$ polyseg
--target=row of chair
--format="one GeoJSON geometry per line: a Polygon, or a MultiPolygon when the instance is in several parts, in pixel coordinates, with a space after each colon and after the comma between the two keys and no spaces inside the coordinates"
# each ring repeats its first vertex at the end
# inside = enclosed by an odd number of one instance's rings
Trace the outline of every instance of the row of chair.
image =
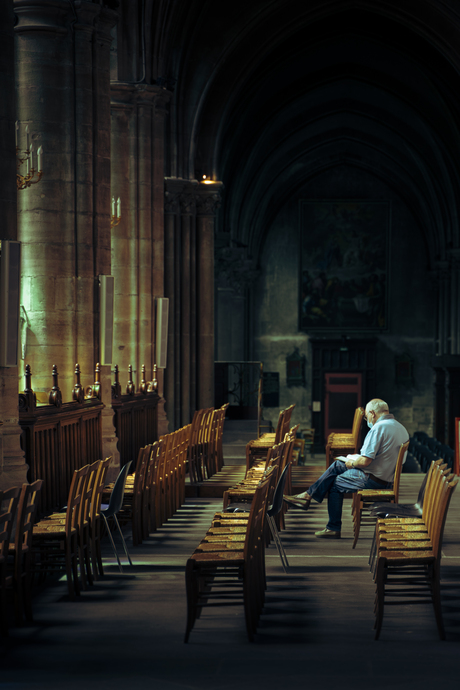
{"type": "Polygon", "coordinates": [[[449,504],[458,481],[442,460],[432,461],[424,488],[422,514],[420,515],[420,505],[412,506],[414,517],[407,517],[409,505],[399,508],[396,504],[386,517],[377,520],[374,543],[371,551],[370,564],[376,586],[375,603],[375,639],[379,638],[382,624],[385,605],[402,605],[432,602],[440,639],[446,639],[442,615],[440,589],[440,569],[443,533],[449,504]]]}
{"type": "MultiPolygon", "coordinates": [[[[126,476],[125,481],[122,479],[105,486],[103,499],[106,505],[114,493],[122,491],[121,507],[117,512],[120,524],[131,523],[133,544],[138,545],[175,513],[185,500],[185,488],[186,466],[190,446],[191,424],[162,437],[157,441],[140,449],[137,460],[135,472],[126,476]]],[[[121,565],[118,559],[120,570],[121,565]]]]}
{"type": "Polygon", "coordinates": [[[274,495],[276,469],[274,465],[269,467],[258,483],[248,512],[233,513],[221,512],[216,513],[210,528],[187,562],[186,569],[187,615],[185,642],[187,642],[195,622],[203,607],[237,605],[243,604],[248,638],[253,641],[264,602],[266,586],[265,565],[265,538],[264,531],[265,517],[269,509],[270,498],[274,495]]]}
{"type": "Polygon", "coordinates": [[[447,445],[440,442],[435,438],[429,436],[424,432],[416,431],[410,441],[409,453],[413,456],[420,466],[422,472],[427,472],[432,461],[441,457],[452,470],[455,460],[455,451],[447,445]]]}
{"type": "Polygon", "coordinates": [[[65,569],[69,596],[72,600],[103,574],[101,551],[101,505],[106,476],[111,457],[99,460],[74,471],[65,508],[42,518],[33,528],[33,554],[32,571],[43,578],[49,573],[65,569]]]}
{"type": "Polygon", "coordinates": [[[280,443],[285,437],[290,428],[290,423],[295,404],[293,404],[287,408],[280,411],[276,429],[274,433],[263,433],[258,439],[254,439],[249,442],[246,447],[246,472],[256,463],[265,461],[267,454],[271,447],[280,443]]]}
{"type": "Polygon", "coordinates": [[[297,427],[295,427],[286,434],[284,441],[274,445],[269,449],[264,460],[259,460],[246,470],[245,478],[236,485],[226,490],[223,495],[223,510],[232,509],[233,506],[241,506],[241,504],[251,504],[255,490],[264,473],[272,466],[276,466],[277,480],[287,464],[291,464],[293,453],[297,427]]]}
{"type": "Polygon", "coordinates": [[[195,622],[203,607],[207,606],[243,604],[248,638],[252,642],[263,605],[266,586],[265,575],[265,549],[271,535],[278,550],[284,571],[288,568],[288,562],[279,534],[280,520],[283,507],[283,496],[290,469],[297,427],[287,431],[284,440],[273,445],[273,437],[263,460],[254,455],[246,471],[245,479],[223,493],[223,510],[215,514],[210,528],[188,561],[186,569],[187,621],[185,637],[186,643],[195,622]]]}
{"type": "Polygon", "coordinates": [[[38,498],[43,484],[42,480],[38,480],[32,484],[24,484],[20,487],[14,487],[4,491],[0,491],[0,631],[2,635],[6,635],[8,631],[7,598],[9,592],[13,593],[15,617],[18,625],[22,624],[24,616],[28,620],[32,620],[31,587],[31,572],[30,563],[32,551],[31,547],[32,531],[38,504],[38,498]]]}
{"type": "Polygon", "coordinates": [[[222,469],[223,463],[223,456],[222,441],[225,416],[229,403],[225,403],[220,409],[208,408],[195,411],[191,424],[188,454],[188,470],[191,484],[196,484],[209,478],[222,469]]]}

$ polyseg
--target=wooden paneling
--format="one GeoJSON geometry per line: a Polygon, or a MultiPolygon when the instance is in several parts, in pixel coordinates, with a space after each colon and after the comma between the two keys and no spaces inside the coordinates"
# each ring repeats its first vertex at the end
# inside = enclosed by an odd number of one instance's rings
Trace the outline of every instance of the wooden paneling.
{"type": "Polygon", "coordinates": [[[120,395],[112,400],[112,404],[115,414],[115,427],[118,440],[117,446],[120,454],[120,464],[122,465],[131,460],[134,468],[140,448],[153,443],[158,439],[157,424],[157,417],[158,395],[154,392],[148,393],[137,393],[133,395],[120,395]]]}
{"type": "Polygon", "coordinates": [[[94,461],[102,457],[101,422],[101,414],[104,407],[102,402],[94,398],[80,403],[76,402],[66,403],[59,407],[52,405],[26,406],[24,396],[20,396],[20,411],[19,420],[23,433],[23,447],[29,467],[28,478],[30,482],[40,479],[44,479],[39,508],[41,513],[60,508],[65,504],[74,470],[94,461]]]}

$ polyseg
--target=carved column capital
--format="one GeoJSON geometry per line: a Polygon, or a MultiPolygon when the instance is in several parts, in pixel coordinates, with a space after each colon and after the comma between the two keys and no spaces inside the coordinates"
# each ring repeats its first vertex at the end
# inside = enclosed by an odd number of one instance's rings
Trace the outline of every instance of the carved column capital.
{"type": "Polygon", "coordinates": [[[196,196],[196,210],[198,216],[215,216],[216,213],[221,204],[223,185],[221,182],[215,182],[209,185],[202,183],[197,187],[196,196]]]}
{"type": "Polygon", "coordinates": [[[194,215],[196,211],[196,200],[195,195],[191,192],[184,192],[179,196],[179,200],[181,215],[194,215]]]}
{"type": "Polygon", "coordinates": [[[199,184],[194,180],[186,180],[179,178],[165,178],[164,182],[165,186],[165,213],[177,213],[179,212],[183,215],[194,215],[196,210],[196,191],[199,184]]]}

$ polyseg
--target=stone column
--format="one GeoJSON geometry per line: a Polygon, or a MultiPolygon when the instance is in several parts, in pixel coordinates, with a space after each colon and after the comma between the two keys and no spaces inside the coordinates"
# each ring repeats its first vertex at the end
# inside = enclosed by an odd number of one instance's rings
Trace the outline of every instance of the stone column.
{"type": "Polygon", "coordinates": [[[60,0],[37,1],[15,0],[14,4],[17,20],[15,28],[16,40],[17,116],[20,125],[19,146],[22,151],[26,146],[25,125],[30,127],[30,139],[36,150],[42,144],[44,149],[43,180],[18,194],[18,238],[22,242],[21,301],[28,321],[27,340],[23,344],[25,363],[30,363],[34,377],[34,387],[37,392],[48,390],[52,365],[57,364],[64,400],[70,400],[77,354],[75,321],[77,301],[75,235],[75,182],[74,178],[75,110],[73,43],[70,23],[75,20],[70,3],[60,0]]]}
{"type": "Polygon", "coordinates": [[[36,150],[41,143],[44,149],[43,180],[21,194],[18,212],[18,235],[23,244],[22,261],[22,302],[30,325],[25,350],[25,359],[33,367],[36,392],[47,391],[52,364],[57,364],[64,400],[71,400],[75,362],[80,362],[84,382],[92,383],[98,352],[98,332],[99,316],[97,275],[110,272],[110,170],[109,95],[109,69],[110,29],[115,24],[117,15],[98,4],[84,1],[75,5],[64,0],[15,0],[14,6],[18,19],[16,28],[18,119],[21,125],[20,146],[25,144],[24,128],[27,123],[31,131],[30,138],[36,150]]]}
{"type": "MultiPolygon", "coordinates": [[[[35,149],[42,143],[44,150],[43,179],[21,195],[18,216],[19,237],[23,243],[22,262],[22,301],[29,326],[24,348],[26,362],[31,364],[36,392],[48,392],[52,365],[57,364],[64,401],[70,401],[76,361],[81,365],[83,385],[94,382],[94,368],[99,359],[99,310],[98,275],[110,273],[110,109],[109,86],[110,29],[116,24],[117,14],[99,4],[88,2],[70,3],[63,0],[15,0],[14,6],[18,19],[16,26],[18,118],[22,125],[29,124],[35,149]]],[[[103,416],[103,447],[105,455],[116,454],[110,391],[110,367],[102,367],[100,380],[105,409],[103,416]]]]}
{"type": "MultiPolygon", "coordinates": [[[[111,260],[111,149],[110,118],[110,49],[112,41],[111,30],[116,23],[117,14],[101,6],[95,22],[95,31],[92,43],[93,57],[93,80],[94,88],[92,109],[94,116],[91,134],[94,142],[92,195],[93,201],[93,218],[92,233],[93,259],[91,267],[88,255],[84,264],[88,266],[87,278],[88,292],[90,287],[92,301],[95,306],[95,314],[92,337],[94,342],[93,363],[100,361],[100,312],[98,275],[112,275],[111,260]]],[[[100,367],[101,391],[101,400],[105,405],[102,415],[102,444],[104,457],[112,456],[111,467],[119,467],[120,461],[114,424],[114,412],[112,406],[111,386],[112,382],[111,365],[104,365],[100,367]]],[[[79,328],[79,334],[85,322],[85,304],[82,299],[78,306],[79,328]]],[[[80,343],[78,357],[83,361],[84,340],[79,338],[80,343]]],[[[79,282],[83,269],[83,261],[79,261],[79,282]]],[[[79,32],[76,25],[75,39],[77,48],[79,32]]],[[[85,251],[80,243],[77,246],[85,251]]],[[[78,295],[82,297],[80,289],[78,295]]]]}
{"type": "Polygon", "coordinates": [[[137,144],[135,90],[134,85],[129,84],[111,83],[111,196],[121,200],[121,221],[112,230],[111,248],[112,256],[111,264],[115,290],[114,311],[114,340],[113,363],[119,366],[122,385],[126,378],[130,363],[137,374],[138,308],[138,254],[137,233],[138,229],[137,192],[137,144]]]}
{"type": "Polygon", "coordinates": [[[198,408],[212,407],[214,403],[214,237],[215,215],[220,203],[220,191],[222,187],[221,182],[210,185],[201,184],[197,192],[197,235],[196,239],[197,255],[197,403],[198,408]]]}
{"type": "Polygon", "coordinates": [[[158,114],[157,101],[166,98],[161,87],[117,82],[112,82],[112,196],[121,198],[121,222],[112,229],[112,262],[116,295],[116,352],[115,361],[123,374],[131,363],[136,374],[135,383],[139,386],[141,365],[146,364],[147,374],[151,376],[155,362],[154,357],[154,296],[163,296],[163,279],[164,275],[163,258],[163,175],[161,179],[161,219],[160,228],[155,225],[158,214],[155,206],[158,202],[158,164],[155,157],[160,146],[156,136],[158,114]],[[162,259],[160,271],[158,256],[162,259]]]}
{"type": "Polygon", "coordinates": [[[179,198],[181,186],[180,181],[167,180],[165,186],[164,219],[164,294],[169,300],[168,340],[167,355],[167,367],[164,374],[164,389],[166,414],[174,429],[179,428],[179,422],[176,418],[175,404],[176,388],[176,380],[180,380],[180,372],[177,368],[176,357],[176,341],[175,320],[174,316],[176,308],[175,276],[177,271],[175,260],[175,244],[176,228],[179,224],[179,198]]]}
{"type": "MultiPolygon", "coordinates": [[[[153,129],[153,177],[152,198],[153,220],[153,245],[154,249],[153,264],[153,294],[157,297],[164,296],[164,176],[165,154],[165,119],[168,105],[171,94],[163,88],[158,90],[155,106],[153,129]]],[[[160,435],[168,433],[168,421],[164,406],[164,370],[158,370],[158,391],[160,398],[158,409],[158,434],[160,435]]]]}
{"type": "MultiPolygon", "coordinates": [[[[1,239],[17,240],[17,200],[15,138],[15,122],[16,118],[15,105],[14,52],[14,18],[12,2],[2,2],[0,6],[0,87],[2,95],[0,102],[0,170],[2,182],[0,200],[2,212],[2,230],[0,234],[1,239]]],[[[18,423],[18,367],[0,368],[0,490],[19,485],[26,481],[27,467],[20,445],[21,428],[18,423]]]]}
{"type": "Polygon", "coordinates": [[[174,178],[165,178],[165,294],[170,300],[169,340],[168,349],[168,365],[165,374],[165,386],[168,416],[176,429],[190,422],[195,406],[191,409],[191,399],[195,373],[192,369],[192,361],[195,356],[194,340],[196,333],[196,328],[192,322],[196,314],[195,255],[196,194],[198,186],[198,182],[174,178]]]}
{"type": "MultiPolygon", "coordinates": [[[[169,94],[161,87],[113,81],[111,86],[112,100],[112,196],[121,198],[121,222],[112,229],[112,265],[115,278],[115,308],[114,363],[119,365],[122,379],[132,364],[137,390],[141,379],[141,366],[145,364],[148,378],[152,376],[155,362],[155,297],[164,297],[164,214],[163,210],[164,110],[169,94]]],[[[165,433],[164,401],[159,401],[159,433],[165,433]]],[[[159,395],[163,393],[163,373],[157,374],[159,395]]]]}
{"type": "Polygon", "coordinates": [[[194,342],[192,344],[192,333],[196,332],[194,324],[196,313],[195,291],[192,287],[193,283],[192,276],[195,272],[195,224],[196,202],[195,194],[198,182],[190,181],[184,187],[180,197],[181,225],[181,256],[180,271],[181,283],[180,287],[181,295],[181,309],[178,333],[180,340],[180,366],[181,374],[180,405],[181,426],[186,425],[191,421],[195,407],[191,405],[192,393],[196,388],[196,379],[195,372],[192,368],[192,356],[196,358],[194,342]]]}

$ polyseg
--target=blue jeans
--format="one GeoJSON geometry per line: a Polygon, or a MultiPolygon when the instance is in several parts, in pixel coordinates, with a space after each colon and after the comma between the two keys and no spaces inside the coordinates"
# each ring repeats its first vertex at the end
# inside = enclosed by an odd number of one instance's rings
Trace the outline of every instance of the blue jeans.
{"type": "Polygon", "coordinates": [[[326,528],[333,531],[341,531],[342,517],[343,494],[348,493],[352,493],[362,489],[382,489],[391,488],[392,484],[390,483],[383,485],[374,481],[361,469],[347,469],[344,461],[336,460],[331,465],[316,482],[311,485],[307,491],[312,498],[319,503],[322,502],[327,492],[329,492],[328,501],[328,508],[329,520],[326,528]]]}

